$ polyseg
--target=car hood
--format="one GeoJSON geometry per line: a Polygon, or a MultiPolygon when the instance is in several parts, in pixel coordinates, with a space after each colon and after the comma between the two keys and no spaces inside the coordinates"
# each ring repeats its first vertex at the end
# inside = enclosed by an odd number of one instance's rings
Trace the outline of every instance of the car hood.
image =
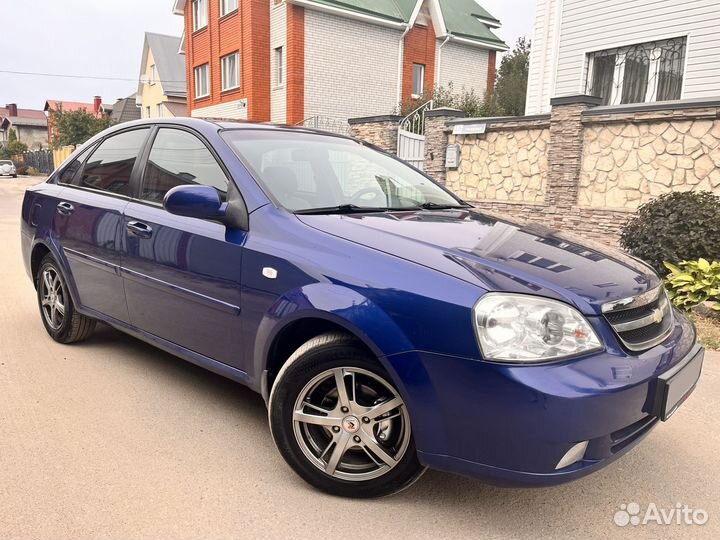
{"type": "Polygon", "coordinates": [[[661,286],[661,281],[649,267],[618,250],[534,223],[522,225],[506,218],[463,209],[443,211],[411,211],[342,215],[298,215],[299,219],[307,225],[333,235],[442,272],[477,285],[488,291],[499,291],[540,295],[570,302],[587,315],[602,313],[602,304],[638,295],[661,286]]]}

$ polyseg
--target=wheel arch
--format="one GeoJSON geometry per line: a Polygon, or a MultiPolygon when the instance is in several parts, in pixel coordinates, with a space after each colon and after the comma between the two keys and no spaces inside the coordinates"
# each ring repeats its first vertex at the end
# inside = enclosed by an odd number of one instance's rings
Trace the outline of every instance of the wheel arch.
{"type": "Polygon", "coordinates": [[[314,284],[305,288],[302,295],[296,294],[285,295],[274,304],[278,311],[271,308],[263,319],[258,329],[255,351],[255,373],[260,375],[259,388],[266,402],[278,371],[297,348],[314,337],[330,332],[339,332],[352,337],[360,347],[376,358],[397,385],[401,387],[397,375],[391,365],[386,359],[386,355],[412,350],[412,346],[406,336],[390,317],[378,306],[356,292],[337,285],[314,284]],[[322,302],[312,302],[320,290],[322,289],[322,302]],[[279,312],[290,313],[283,317],[276,317],[279,312]],[[294,309],[289,309],[289,304],[293,304],[294,309]],[[305,299],[301,304],[299,298],[305,299]],[[316,305],[321,303],[322,309],[316,305]]]}

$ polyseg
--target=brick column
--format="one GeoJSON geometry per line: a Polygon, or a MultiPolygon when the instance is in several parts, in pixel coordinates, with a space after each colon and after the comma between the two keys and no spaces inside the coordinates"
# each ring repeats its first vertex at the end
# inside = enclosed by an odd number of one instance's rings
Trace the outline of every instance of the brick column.
{"type": "Polygon", "coordinates": [[[583,134],[582,113],[589,108],[601,105],[601,98],[585,95],[577,95],[551,99],[550,142],[548,149],[549,172],[547,182],[547,191],[545,200],[555,213],[554,225],[560,226],[566,211],[577,205],[579,180],[581,171],[583,148],[583,134]]]}
{"type": "Polygon", "coordinates": [[[375,145],[387,152],[397,155],[398,135],[398,130],[402,117],[394,115],[371,116],[370,117],[354,118],[348,120],[350,127],[351,136],[375,145]]]}
{"type": "Polygon", "coordinates": [[[446,180],[446,169],[445,164],[446,150],[449,139],[449,133],[447,123],[452,120],[465,117],[465,113],[456,109],[446,108],[440,108],[425,112],[425,154],[424,171],[438,182],[444,185],[446,180]]]}

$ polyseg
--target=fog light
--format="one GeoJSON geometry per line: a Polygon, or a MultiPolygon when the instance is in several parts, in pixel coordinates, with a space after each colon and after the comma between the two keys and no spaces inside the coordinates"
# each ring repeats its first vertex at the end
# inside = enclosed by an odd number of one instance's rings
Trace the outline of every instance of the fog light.
{"type": "Polygon", "coordinates": [[[576,444],[567,452],[557,464],[556,469],[557,470],[567,467],[583,459],[588,445],[589,441],[585,441],[576,444]]]}

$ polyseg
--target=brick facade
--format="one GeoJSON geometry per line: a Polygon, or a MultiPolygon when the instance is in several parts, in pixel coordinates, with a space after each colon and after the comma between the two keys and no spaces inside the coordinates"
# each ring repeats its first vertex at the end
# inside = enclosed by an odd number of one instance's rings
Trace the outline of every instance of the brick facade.
{"type": "Polygon", "coordinates": [[[411,101],[413,64],[425,65],[424,93],[429,94],[435,86],[454,81],[458,90],[464,87],[484,94],[489,80],[494,78],[494,57],[484,45],[474,46],[447,40],[433,25],[426,2],[415,24],[408,29],[398,22],[380,24],[337,13],[279,0],[239,0],[238,10],[220,17],[220,0],[208,0],[208,26],[193,33],[192,0],[186,0],[184,6],[185,38],[186,70],[188,85],[188,112],[191,116],[245,119],[278,123],[297,124],[308,118],[321,117],[343,123],[350,117],[390,114],[402,102],[411,101]],[[240,88],[222,91],[221,57],[235,52],[239,53],[241,69],[240,88]],[[208,63],[210,70],[209,95],[198,98],[195,94],[195,68],[208,63]],[[282,47],[284,81],[279,85],[276,49],[282,47]],[[440,74],[440,55],[444,64],[440,74]]]}

